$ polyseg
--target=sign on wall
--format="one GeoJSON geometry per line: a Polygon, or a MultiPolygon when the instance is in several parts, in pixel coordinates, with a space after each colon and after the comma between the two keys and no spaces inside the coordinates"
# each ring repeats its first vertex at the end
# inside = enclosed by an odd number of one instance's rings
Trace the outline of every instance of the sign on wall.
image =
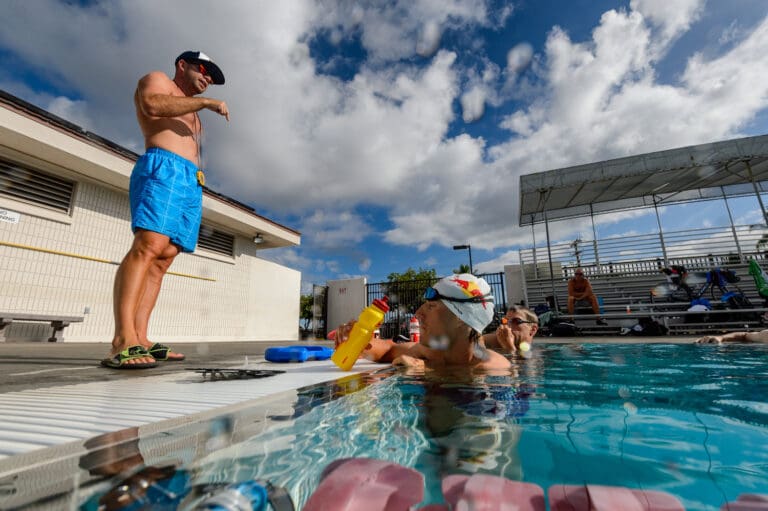
{"type": "Polygon", "coordinates": [[[19,223],[20,217],[20,213],[4,209],[0,209],[0,221],[15,224],[19,223]]]}
{"type": "Polygon", "coordinates": [[[360,313],[367,304],[366,285],[366,279],[363,277],[350,279],[334,280],[327,282],[328,289],[327,316],[327,330],[331,330],[348,321],[357,318],[360,313]]]}

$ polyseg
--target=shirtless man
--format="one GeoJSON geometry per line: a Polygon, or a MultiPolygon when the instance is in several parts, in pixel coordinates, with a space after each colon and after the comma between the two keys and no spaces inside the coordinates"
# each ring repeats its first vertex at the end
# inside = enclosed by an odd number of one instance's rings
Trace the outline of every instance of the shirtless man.
{"type": "MultiPolygon", "coordinates": [[[[460,274],[443,278],[425,292],[425,303],[418,308],[415,315],[420,325],[420,343],[396,343],[391,340],[373,339],[361,356],[372,360],[419,368],[428,367],[466,367],[483,370],[506,369],[511,367],[509,360],[494,351],[485,349],[482,340],[482,330],[492,321],[494,310],[494,300],[489,286],[485,280],[469,274],[460,274]]],[[[345,342],[353,325],[354,321],[337,328],[336,344],[345,342]]]]}
{"type": "Polygon", "coordinates": [[[147,337],[148,323],[159,293],[163,277],[180,251],[192,252],[196,245],[202,213],[202,186],[204,182],[200,159],[201,122],[197,112],[206,108],[229,119],[229,111],[224,101],[196,96],[204,92],[210,84],[223,84],[225,80],[221,69],[203,52],[187,51],[176,57],[174,79],[159,71],[153,71],[140,79],[134,97],[137,119],[145,139],[146,152],[138,160],[131,174],[130,187],[130,201],[134,242],[116,272],[114,287],[115,332],[110,355],[100,363],[104,366],[117,369],[155,367],[157,361],[183,361],[184,356],[161,344],[149,341],[147,337]]]}

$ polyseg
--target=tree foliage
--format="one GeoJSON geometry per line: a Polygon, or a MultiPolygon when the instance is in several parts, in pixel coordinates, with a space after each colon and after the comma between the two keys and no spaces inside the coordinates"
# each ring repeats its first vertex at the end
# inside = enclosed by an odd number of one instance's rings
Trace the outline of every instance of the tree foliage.
{"type": "Polygon", "coordinates": [[[388,278],[387,293],[392,301],[392,305],[397,307],[399,312],[412,313],[422,304],[424,290],[436,282],[438,277],[435,269],[427,269],[419,268],[417,271],[409,267],[405,272],[401,273],[394,272],[389,274],[388,278]]]}
{"type": "Polygon", "coordinates": [[[396,282],[403,282],[417,280],[431,280],[435,281],[438,279],[436,271],[434,268],[430,269],[419,268],[417,271],[409,267],[405,272],[401,273],[394,272],[389,274],[387,278],[389,283],[396,282]]]}
{"type": "Polygon", "coordinates": [[[313,316],[313,312],[314,298],[313,294],[300,295],[300,319],[302,323],[302,329],[306,330],[310,327],[313,316]]]}
{"type": "Polygon", "coordinates": [[[457,274],[472,273],[470,268],[468,264],[461,264],[458,269],[454,269],[452,273],[457,274]]]}

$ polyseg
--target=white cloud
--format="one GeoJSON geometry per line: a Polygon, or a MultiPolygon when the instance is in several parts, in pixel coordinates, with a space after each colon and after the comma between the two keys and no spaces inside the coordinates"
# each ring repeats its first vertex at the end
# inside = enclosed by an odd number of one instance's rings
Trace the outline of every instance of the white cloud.
{"type": "Polygon", "coordinates": [[[520,263],[519,251],[514,250],[505,252],[491,260],[480,262],[476,264],[473,264],[475,270],[477,274],[492,273],[503,271],[504,266],[509,265],[516,265],[520,263]]]}
{"type": "Polygon", "coordinates": [[[51,113],[78,125],[86,129],[93,129],[93,123],[87,112],[87,103],[84,101],[73,101],[65,97],[56,97],[50,101],[46,109],[51,113]]]}
{"type": "Polygon", "coordinates": [[[372,63],[378,64],[412,57],[416,53],[423,56],[433,55],[437,50],[442,32],[447,28],[482,25],[493,26],[497,23],[504,21],[509,14],[509,10],[503,9],[498,13],[490,9],[486,0],[415,0],[371,3],[341,2],[334,0],[318,0],[317,27],[339,27],[346,32],[358,33],[372,63]]]}
{"type": "Polygon", "coordinates": [[[301,231],[309,243],[318,248],[326,250],[347,250],[350,245],[356,245],[373,232],[372,227],[367,224],[363,218],[351,212],[347,211],[317,210],[302,222],[301,231]]]}
{"type": "Polygon", "coordinates": [[[722,33],[718,40],[718,44],[724,45],[728,44],[739,39],[743,30],[743,28],[737,25],[735,19],[722,33]]]}
{"type": "Polygon", "coordinates": [[[472,122],[477,120],[483,116],[485,104],[485,92],[481,87],[476,86],[461,96],[462,115],[464,122],[472,122]]]}
{"type": "Polygon", "coordinates": [[[527,68],[531,61],[533,56],[533,48],[530,43],[524,42],[516,45],[507,53],[507,72],[510,73],[516,74],[521,72],[527,68]]]}
{"type": "Polygon", "coordinates": [[[689,29],[692,23],[696,21],[702,14],[705,4],[705,0],[631,0],[630,5],[631,9],[640,13],[652,24],[660,28],[664,44],[670,39],[689,29]]]}
{"type": "Polygon", "coordinates": [[[439,47],[442,34],[442,31],[437,21],[431,20],[425,23],[416,46],[416,52],[423,57],[428,57],[433,55],[439,47]]]}
{"type": "MultiPolygon", "coordinates": [[[[521,174],[592,161],[738,136],[768,102],[768,22],[764,20],[723,52],[691,55],[677,83],[658,83],[655,67],[672,45],[702,15],[703,1],[632,0],[629,10],[607,10],[588,39],[574,41],[564,28],[552,28],[542,51],[534,56],[525,42],[511,45],[503,71],[481,54],[476,69],[464,69],[456,53],[439,48],[446,31],[501,27],[513,12],[510,4],[498,9],[483,0],[409,0],[373,4],[325,0],[226,2],[212,9],[206,0],[164,1],[139,0],[106,2],[87,9],[53,0],[5,3],[4,17],[15,20],[0,31],[0,45],[61,86],[68,94],[45,94],[5,78],[1,86],[133,149],[141,146],[131,99],[139,75],[155,68],[171,73],[173,58],[184,49],[202,49],[214,57],[227,75],[227,86],[211,88],[206,94],[227,100],[232,113],[230,124],[209,111],[202,114],[206,129],[205,151],[212,187],[241,201],[302,218],[303,244],[328,253],[357,245],[381,228],[352,211],[361,203],[389,208],[392,227],[382,234],[387,242],[421,248],[467,242],[482,249],[528,245],[533,237],[529,228],[518,228],[518,182],[521,174]],[[347,82],[325,73],[310,50],[312,39],[320,34],[334,44],[358,39],[368,56],[347,82]],[[464,134],[449,137],[457,100],[465,122],[480,119],[486,109],[505,105],[510,96],[526,103],[499,122],[511,137],[490,147],[485,140],[464,134]],[[526,67],[527,81],[510,90],[506,78],[526,67]]],[[[312,267],[312,262],[289,252],[283,258],[289,266],[312,267]]],[[[362,272],[368,271],[371,259],[361,252],[353,257],[362,272]]],[[[341,266],[335,256],[322,260],[323,271],[341,266]]],[[[578,232],[591,232],[591,225],[580,223],[578,232]]],[[[553,226],[553,240],[566,235],[553,226]]]]}

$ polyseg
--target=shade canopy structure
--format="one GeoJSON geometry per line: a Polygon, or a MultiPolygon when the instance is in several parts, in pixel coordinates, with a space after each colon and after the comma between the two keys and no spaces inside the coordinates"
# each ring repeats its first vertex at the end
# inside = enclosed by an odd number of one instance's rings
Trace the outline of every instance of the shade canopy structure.
{"type": "Polygon", "coordinates": [[[520,227],[554,220],[586,216],[613,211],[655,206],[682,202],[740,196],[768,192],[768,134],[661,151],[524,175],[520,176],[520,227]]]}

